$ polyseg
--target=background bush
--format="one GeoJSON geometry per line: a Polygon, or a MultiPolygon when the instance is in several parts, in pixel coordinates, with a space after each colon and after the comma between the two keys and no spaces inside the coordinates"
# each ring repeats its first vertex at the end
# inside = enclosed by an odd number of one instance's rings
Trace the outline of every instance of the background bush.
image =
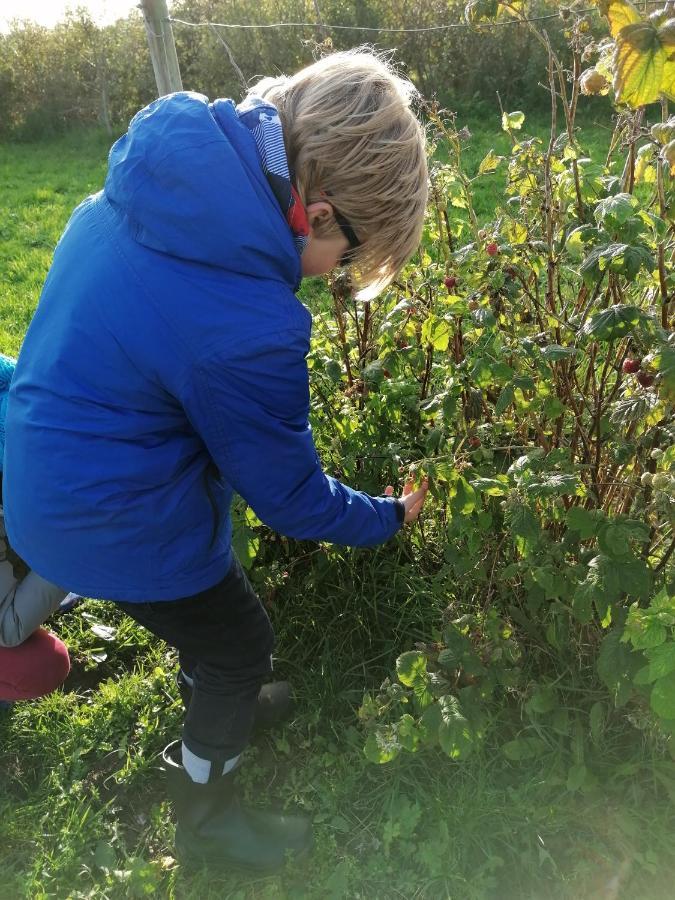
{"type": "MultiPolygon", "coordinates": [[[[52,29],[18,21],[8,34],[0,35],[0,136],[36,137],[60,131],[69,126],[88,123],[126,123],[139,108],[155,97],[155,85],[141,15],[137,11],[111,25],[98,27],[82,9],[52,29]]],[[[313,60],[316,43],[328,36],[337,50],[368,42],[396,50],[396,58],[406,64],[411,78],[427,97],[435,96],[456,108],[495,103],[495,91],[499,91],[505,103],[536,108],[547,101],[539,82],[545,57],[539,44],[525,25],[476,29],[462,28],[410,34],[358,32],[315,28],[219,30],[248,82],[269,74],[292,72],[313,60]]],[[[320,9],[324,21],[336,24],[394,28],[417,28],[464,22],[464,3],[453,0],[323,0],[320,9]]],[[[213,29],[175,25],[174,30],[184,87],[214,96],[241,96],[242,85],[213,29]]],[[[172,16],[194,22],[259,23],[284,21],[313,22],[316,17],[314,3],[306,0],[182,0],[171,5],[172,16]]],[[[527,6],[530,15],[558,12],[558,4],[536,0],[527,6]]],[[[546,25],[555,46],[562,45],[564,22],[555,18],[546,25]]]]}

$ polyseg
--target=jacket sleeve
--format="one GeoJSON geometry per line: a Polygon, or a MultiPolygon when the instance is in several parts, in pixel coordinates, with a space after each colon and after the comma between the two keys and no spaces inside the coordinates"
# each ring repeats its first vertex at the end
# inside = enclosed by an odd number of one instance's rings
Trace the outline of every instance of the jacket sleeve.
{"type": "Polygon", "coordinates": [[[246,501],[265,524],[284,535],[299,539],[323,540],[350,546],[367,546],[379,544],[391,538],[401,526],[404,510],[400,502],[386,497],[377,498],[352,489],[324,473],[315,448],[309,421],[309,386],[305,355],[307,348],[305,335],[291,331],[282,341],[279,335],[256,339],[254,348],[212,356],[200,363],[184,402],[184,408],[222,475],[246,501]]]}

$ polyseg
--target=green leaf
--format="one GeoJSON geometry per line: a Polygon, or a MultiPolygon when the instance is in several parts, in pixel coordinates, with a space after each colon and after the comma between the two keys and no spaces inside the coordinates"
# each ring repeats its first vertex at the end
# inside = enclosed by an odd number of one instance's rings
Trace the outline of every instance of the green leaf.
{"type": "Polygon", "coordinates": [[[632,556],[631,539],[643,542],[649,542],[649,527],[641,523],[634,524],[628,521],[611,520],[600,527],[598,538],[599,548],[605,553],[618,559],[632,556]]]}
{"type": "Polygon", "coordinates": [[[400,655],[396,662],[397,675],[401,683],[409,687],[413,686],[418,679],[427,677],[427,657],[420,651],[409,651],[400,655]]]}
{"type": "Polygon", "coordinates": [[[525,705],[528,712],[543,715],[552,711],[558,704],[558,698],[555,689],[550,685],[538,686],[530,698],[525,705]]]}
{"type": "Polygon", "coordinates": [[[589,716],[589,721],[591,737],[595,745],[599,744],[602,734],[606,717],[606,711],[605,706],[601,701],[596,701],[591,708],[589,716]]]}
{"type": "Polygon", "coordinates": [[[617,562],[617,575],[625,592],[629,597],[644,600],[648,598],[651,592],[653,583],[653,575],[646,561],[641,558],[633,557],[629,559],[623,559],[617,562]]]}
{"type": "Polygon", "coordinates": [[[495,405],[495,414],[499,416],[503,414],[506,410],[513,402],[515,393],[513,384],[508,384],[502,389],[495,405]]]}
{"type": "Polygon", "coordinates": [[[623,641],[629,641],[635,650],[650,650],[662,644],[667,640],[668,634],[666,627],[659,619],[659,615],[651,610],[643,610],[634,603],[630,609],[626,622],[623,641]]]}
{"type": "Polygon", "coordinates": [[[247,526],[235,523],[233,531],[232,542],[232,546],[235,553],[244,568],[248,570],[252,567],[260,547],[260,539],[252,529],[247,526]]]}
{"type": "Polygon", "coordinates": [[[340,364],[336,360],[330,359],[326,364],[326,372],[332,381],[336,383],[340,382],[342,375],[342,368],[340,364]]]}
{"type": "Polygon", "coordinates": [[[552,344],[543,348],[541,352],[542,355],[547,362],[556,362],[564,359],[573,357],[577,352],[576,348],[572,347],[566,347],[556,344],[552,344]]]}
{"type": "Polygon", "coordinates": [[[461,475],[455,484],[455,493],[452,499],[452,512],[462,515],[470,515],[474,510],[476,506],[476,492],[469,482],[461,475]]]}
{"type": "Polygon", "coordinates": [[[433,745],[438,742],[439,731],[442,721],[441,711],[439,707],[438,703],[433,703],[426,708],[419,721],[418,726],[421,741],[428,745],[433,745]]]}
{"type": "Polygon", "coordinates": [[[554,567],[549,565],[533,568],[532,575],[535,581],[544,591],[547,600],[553,600],[559,598],[564,594],[566,585],[564,579],[554,567]]]}
{"type": "Polygon", "coordinates": [[[603,225],[609,230],[615,229],[619,226],[627,221],[633,214],[639,204],[637,200],[633,195],[626,193],[620,193],[604,199],[599,202],[596,207],[594,213],[596,220],[599,224],[603,225]]]}
{"type": "Polygon", "coordinates": [[[409,752],[416,752],[420,742],[420,735],[414,718],[408,714],[404,714],[399,720],[397,729],[398,739],[402,747],[409,752]]]}
{"type": "Polygon", "coordinates": [[[633,684],[640,686],[645,686],[653,683],[653,679],[650,678],[649,669],[649,665],[646,665],[637,671],[633,679],[633,684]]]}
{"type": "Polygon", "coordinates": [[[463,653],[459,652],[454,648],[445,648],[439,652],[438,659],[438,664],[443,668],[450,671],[460,668],[463,656],[463,653]]]}
{"type": "Polygon", "coordinates": [[[423,344],[430,344],[434,350],[445,352],[449,344],[451,333],[451,324],[447,321],[432,314],[425,321],[422,327],[421,338],[423,344]]]}
{"type": "Polygon", "coordinates": [[[659,372],[661,373],[661,379],[659,387],[659,393],[665,399],[671,402],[675,402],[675,347],[667,345],[660,351],[658,365],[659,372]]]}
{"type": "Polygon", "coordinates": [[[430,683],[430,678],[427,668],[427,658],[421,651],[409,651],[399,656],[396,663],[397,676],[402,683],[412,689],[421,709],[426,708],[433,700],[430,683]]]}
{"type": "Polygon", "coordinates": [[[474,736],[468,720],[462,713],[458,699],[451,695],[445,695],[438,700],[438,705],[441,715],[441,723],[438,734],[441,747],[451,759],[466,758],[474,748],[474,736]]]}
{"type": "Polygon", "coordinates": [[[96,846],[94,853],[94,863],[96,867],[105,871],[111,871],[117,868],[117,856],[114,849],[110,844],[103,841],[99,841],[96,846]]]}
{"type": "Polygon", "coordinates": [[[585,625],[590,624],[593,619],[593,599],[594,591],[593,587],[586,584],[579,585],[574,594],[572,601],[572,612],[574,617],[580,624],[585,625]]]}
{"type": "Polygon", "coordinates": [[[606,636],[602,642],[597,662],[598,675],[609,691],[617,707],[624,705],[632,694],[632,681],[634,676],[641,664],[639,660],[621,640],[621,629],[613,629],[606,636]]]}
{"type": "Polygon", "coordinates": [[[592,316],[590,320],[586,322],[582,329],[582,333],[599,341],[611,341],[624,336],[639,324],[644,315],[638,307],[634,306],[617,304],[592,316]]]}
{"type": "Polygon", "coordinates": [[[587,576],[585,582],[581,585],[582,589],[585,584],[594,601],[603,601],[607,604],[611,604],[620,598],[622,590],[620,578],[618,574],[616,560],[604,554],[597,554],[589,563],[587,576]]]}
{"type": "Polygon", "coordinates": [[[529,541],[535,541],[540,535],[540,529],[539,522],[530,508],[526,504],[516,503],[507,508],[507,514],[508,524],[513,534],[524,538],[529,541]]]}
{"type": "Polygon", "coordinates": [[[395,728],[391,725],[385,726],[378,726],[376,730],[370,732],[366,740],[364,751],[366,758],[371,762],[378,764],[384,764],[389,762],[399,755],[401,748],[397,738],[395,728]]]}
{"type": "MultiPolygon", "coordinates": [[[[472,312],[472,321],[477,328],[493,328],[496,324],[496,318],[491,308],[487,306],[481,306],[472,312]]],[[[491,376],[493,374],[491,369],[491,376]]]]}
{"type": "Polygon", "coordinates": [[[478,358],[475,362],[471,370],[470,375],[473,383],[480,387],[488,387],[492,382],[492,370],[489,361],[484,358],[478,358]]]}
{"type": "Polygon", "coordinates": [[[471,481],[471,484],[476,490],[489,496],[502,496],[508,493],[509,488],[507,482],[496,478],[478,478],[471,481]]]}
{"type": "Polygon", "coordinates": [[[671,641],[667,641],[649,650],[647,654],[649,661],[649,681],[655,681],[664,677],[675,671],[675,642],[671,641]]]}
{"type": "Polygon", "coordinates": [[[596,513],[588,510],[581,506],[573,506],[568,511],[566,515],[566,522],[569,529],[579,534],[581,540],[586,540],[594,536],[600,525],[600,522],[596,513]]]}
{"type": "Polygon", "coordinates": [[[566,473],[553,473],[531,481],[525,485],[525,491],[528,496],[533,497],[546,497],[557,496],[576,495],[580,487],[580,482],[579,478],[576,474],[566,473]]]}
{"type": "Polygon", "coordinates": [[[675,670],[655,683],[650,696],[650,703],[653,710],[657,715],[664,719],[675,719],[675,670]]]}
{"type": "Polygon", "coordinates": [[[501,750],[507,758],[513,761],[518,761],[537,757],[545,747],[544,743],[541,739],[534,737],[522,737],[506,743],[502,745],[501,750]]]}
{"type": "Polygon", "coordinates": [[[502,127],[504,131],[515,130],[520,130],[525,120],[525,114],[521,111],[516,111],[508,113],[504,112],[502,116],[502,127]]]}

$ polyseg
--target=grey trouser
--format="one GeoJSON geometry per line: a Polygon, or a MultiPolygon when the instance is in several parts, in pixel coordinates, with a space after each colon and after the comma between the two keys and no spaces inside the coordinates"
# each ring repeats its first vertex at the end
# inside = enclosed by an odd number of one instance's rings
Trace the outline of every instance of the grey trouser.
{"type": "Polygon", "coordinates": [[[15,577],[14,570],[7,554],[8,548],[2,508],[0,506],[0,647],[13,647],[19,645],[27,638],[55,611],[68,592],[47,581],[31,570],[21,581],[15,577]]]}

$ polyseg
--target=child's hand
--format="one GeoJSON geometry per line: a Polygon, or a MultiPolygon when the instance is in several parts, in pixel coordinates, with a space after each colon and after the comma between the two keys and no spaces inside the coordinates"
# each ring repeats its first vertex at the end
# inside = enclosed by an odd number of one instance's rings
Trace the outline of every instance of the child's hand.
{"type": "MultiPolygon", "coordinates": [[[[403,495],[399,498],[404,505],[406,511],[404,522],[408,524],[416,521],[424,505],[425,499],[429,488],[428,479],[424,479],[420,487],[415,491],[413,491],[413,481],[407,482],[403,490],[403,495]]],[[[393,496],[394,490],[392,486],[388,486],[385,490],[385,496],[393,496]]]]}

